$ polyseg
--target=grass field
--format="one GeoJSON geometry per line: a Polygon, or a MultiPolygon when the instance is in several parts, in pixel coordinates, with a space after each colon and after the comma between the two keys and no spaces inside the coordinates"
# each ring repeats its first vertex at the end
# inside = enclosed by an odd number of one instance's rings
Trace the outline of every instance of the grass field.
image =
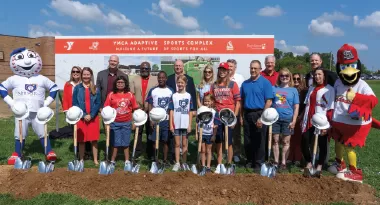
{"type": "MultiPolygon", "coordinates": [[[[374,187],[377,191],[377,196],[380,196],[380,145],[380,130],[372,129],[366,141],[366,146],[362,149],[357,149],[358,159],[358,166],[363,169],[365,176],[364,182],[374,187]]],[[[148,198],[138,201],[133,201],[126,199],[121,199],[114,201],[99,201],[95,202],[70,195],[47,194],[43,194],[38,197],[31,200],[15,200],[9,195],[0,195],[0,204],[57,204],[58,201],[61,204],[110,204],[170,204],[170,202],[160,199],[148,198]]],[[[0,146],[0,164],[7,164],[7,159],[14,150],[14,140],[13,136],[14,128],[14,121],[11,117],[10,119],[0,119],[0,146]]],[[[62,140],[52,140],[51,144],[58,156],[58,160],[55,167],[67,167],[67,163],[74,159],[72,139],[64,139],[62,140]]],[[[43,150],[39,142],[30,127],[29,134],[25,148],[25,154],[33,157],[33,165],[36,166],[39,161],[44,159],[43,150]]],[[[100,160],[104,160],[105,136],[102,131],[100,142],[99,140],[100,160]]],[[[380,96],[380,81],[367,81],[372,88],[377,96],[380,96]]],[[[191,156],[188,158],[189,162],[194,162],[196,156],[195,145],[189,143],[191,156]]],[[[48,131],[55,130],[55,117],[48,123],[48,131]]],[[[378,104],[373,113],[374,118],[380,119],[380,107],[378,104]]],[[[122,170],[124,161],[121,155],[117,164],[117,169],[122,170]]],[[[149,166],[149,161],[141,161],[142,167],[140,173],[149,166]]],[[[332,160],[334,156],[334,141],[330,142],[331,150],[330,159],[332,160]]],[[[92,161],[85,161],[85,168],[95,168],[92,161]]],[[[62,112],[59,116],[60,122],[60,127],[66,125],[62,112]]],[[[293,167],[290,172],[301,174],[300,169],[297,167],[293,167]]],[[[249,172],[243,168],[238,168],[238,172],[242,173],[249,172]]],[[[191,136],[190,141],[194,141],[194,136],[191,136]]]]}

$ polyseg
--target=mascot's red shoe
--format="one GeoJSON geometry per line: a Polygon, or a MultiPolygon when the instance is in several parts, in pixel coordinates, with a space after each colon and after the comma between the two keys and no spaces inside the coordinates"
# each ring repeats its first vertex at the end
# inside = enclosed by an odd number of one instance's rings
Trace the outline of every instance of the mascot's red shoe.
{"type": "Polygon", "coordinates": [[[345,172],[339,173],[338,172],[337,177],[346,181],[351,181],[356,182],[363,183],[363,174],[361,169],[358,169],[352,166],[350,166],[349,170],[345,172]]]}
{"type": "Polygon", "coordinates": [[[49,161],[56,161],[57,157],[54,151],[50,151],[46,157],[46,160],[49,161]]]}
{"type": "Polygon", "coordinates": [[[15,160],[19,157],[17,153],[18,152],[14,152],[13,151],[12,156],[11,155],[8,159],[8,165],[14,165],[15,164],[15,160]]]}

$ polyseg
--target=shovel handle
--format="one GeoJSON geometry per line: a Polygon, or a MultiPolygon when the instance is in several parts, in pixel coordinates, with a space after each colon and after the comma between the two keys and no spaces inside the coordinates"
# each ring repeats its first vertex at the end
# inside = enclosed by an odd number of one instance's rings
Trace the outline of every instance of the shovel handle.
{"type": "MultiPolygon", "coordinates": [[[[160,131],[159,127],[159,123],[157,123],[156,126],[156,137],[155,146],[156,150],[159,150],[159,129],[160,131]]],[[[158,156],[157,157],[158,159],[158,156]]]]}
{"type": "Polygon", "coordinates": [[[106,143],[107,151],[110,143],[109,141],[111,140],[109,139],[110,137],[110,125],[109,124],[105,125],[106,127],[106,143]]]}
{"type": "Polygon", "coordinates": [[[23,143],[23,139],[22,126],[22,120],[19,120],[19,140],[21,144],[23,143]]]}
{"type": "Polygon", "coordinates": [[[315,137],[313,151],[313,155],[315,156],[317,152],[318,140],[319,135],[317,134],[315,134],[315,137]]]}
{"type": "Polygon", "coordinates": [[[138,125],[135,130],[134,143],[133,148],[133,152],[132,156],[134,159],[135,153],[135,151],[138,139],[139,127],[138,125]]]}
{"type": "Polygon", "coordinates": [[[45,122],[44,129],[44,147],[45,155],[47,155],[47,125],[45,122]]]}
{"type": "Polygon", "coordinates": [[[270,125],[268,131],[268,149],[270,150],[272,146],[272,125],[270,125]]]}
{"type": "Polygon", "coordinates": [[[201,151],[202,139],[203,131],[203,127],[200,127],[199,134],[200,136],[198,138],[198,153],[202,152],[201,151]]]}
{"type": "Polygon", "coordinates": [[[228,133],[229,135],[228,131],[228,127],[229,126],[225,125],[225,130],[224,134],[225,142],[225,149],[228,150],[228,135],[229,137],[228,133]]]}
{"type": "Polygon", "coordinates": [[[74,141],[74,146],[76,149],[77,145],[77,124],[74,124],[74,131],[73,135],[74,141]]]}

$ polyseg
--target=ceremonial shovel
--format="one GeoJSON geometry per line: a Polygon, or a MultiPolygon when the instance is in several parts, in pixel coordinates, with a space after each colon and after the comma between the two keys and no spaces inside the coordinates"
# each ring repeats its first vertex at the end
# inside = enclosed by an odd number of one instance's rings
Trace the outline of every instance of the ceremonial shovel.
{"type": "Polygon", "coordinates": [[[125,165],[124,170],[132,173],[138,173],[140,168],[140,165],[136,163],[135,156],[135,152],[138,139],[139,127],[140,126],[136,126],[135,133],[133,149],[132,158],[132,167],[128,166],[126,166],[125,165]]]}
{"type": "Polygon", "coordinates": [[[30,156],[26,157],[24,157],[23,150],[23,141],[22,124],[22,120],[19,120],[19,137],[21,149],[21,157],[16,158],[14,166],[15,169],[19,169],[26,170],[30,169],[31,165],[31,162],[32,158],[30,156]]]}
{"type": "MultiPolygon", "coordinates": [[[[54,169],[54,161],[49,161],[43,162],[45,161],[40,161],[39,164],[38,169],[40,173],[48,173],[53,171],[54,169]]],[[[44,126],[44,149],[45,157],[48,153],[47,152],[47,141],[48,137],[47,130],[47,123],[45,123],[44,126]]]]}
{"type": "Polygon", "coordinates": [[[272,140],[272,125],[269,125],[268,142],[268,161],[269,162],[262,164],[260,173],[262,176],[266,176],[270,178],[274,177],[276,173],[276,168],[270,161],[271,152],[272,140]]]}
{"type": "Polygon", "coordinates": [[[83,172],[84,168],[84,162],[78,160],[77,149],[77,124],[74,124],[74,130],[73,134],[74,142],[74,153],[75,157],[74,160],[68,163],[68,170],[71,171],[79,172],[83,172]]]}
{"type": "Polygon", "coordinates": [[[99,170],[99,174],[106,175],[108,175],[114,173],[115,167],[110,161],[109,158],[109,153],[110,135],[110,125],[108,124],[105,125],[106,129],[106,159],[100,163],[99,170]]]}

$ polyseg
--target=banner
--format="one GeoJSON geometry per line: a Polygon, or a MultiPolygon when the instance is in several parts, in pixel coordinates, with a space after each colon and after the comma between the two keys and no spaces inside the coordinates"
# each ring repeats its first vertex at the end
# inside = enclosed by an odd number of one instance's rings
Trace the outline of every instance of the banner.
{"type": "Polygon", "coordinates": [[[246,80],[250,75],[249,65],[252,60],[259,60],[264,68],[264,60],[267,55],[273,55],[274,49],[274,35],[236,35],[228,36],[224,35],[218,36],[211,35],[203,36],[198,36],[185,35],[181,36],[55,36],[55,70],[56,82],[60,89],[63,89],[64,83],[70,79],[70,71],[73,66],[90,67],[94,72],[94,76],[95,82],[98,72],[107,68],[110,55],[119,55],[120,69],[126,73],[132,78],[139,73],[139,65],[144,61],[150,62],[154,76],[158,71],[163,70],[169,75],[174,73],[174,64],[175,60],[180,59],[184,62],[184,68],[186,73],[194,78],[194,82],[198,84],[202,76],[203,69],[206,65],[211,64],[216,72],[219,63],[232,59],[237,60],[237,73],[242,74],[246,80]]]}

